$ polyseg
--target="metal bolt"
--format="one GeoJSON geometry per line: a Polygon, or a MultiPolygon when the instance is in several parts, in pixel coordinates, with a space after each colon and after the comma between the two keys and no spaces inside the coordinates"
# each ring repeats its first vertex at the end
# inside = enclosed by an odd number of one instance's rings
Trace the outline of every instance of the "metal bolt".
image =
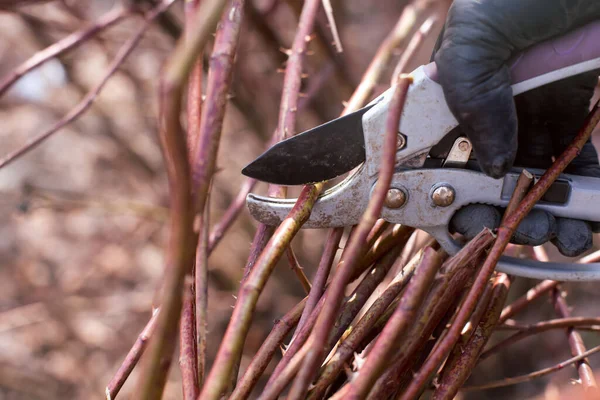
{"type": "Polygon", "coordinates": [[[396,188],[390,188],[386,194],[385,203],[386,207],[394,209],[402,207],[405,203],[407,199],[407,196],[404,190],[396,188]]]}
{"type": "Polygon", "coordinates": [[[433,190],[431,197],[433,202],[436,206],[445,207],[449,206],[454,202],[455,196],[455,191],[451,186],[447,185],[441,185],[433,190]]]}
{"type": "Polygon", "coordinates": [[[470,145],[468,141],[464,140],[458,144],[459,149],[464,152],[468,151],[470,147],[470,145]]]}
{"type": "Polygon", "coordinates": [[[406,138],[402,133],[398,132],[397,141],[397,150],[399,150],[403,149],[406,145],[406,138]]]}

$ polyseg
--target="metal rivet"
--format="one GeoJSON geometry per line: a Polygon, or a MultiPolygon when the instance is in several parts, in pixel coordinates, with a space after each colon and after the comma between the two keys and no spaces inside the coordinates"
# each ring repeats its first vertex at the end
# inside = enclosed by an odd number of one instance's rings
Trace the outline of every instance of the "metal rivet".
{"type": "Polygon", "coordinates": [[[386,207],[394,209],[402,207],[406,203],[407,195],[404,190],[396,188],[390,188],[386,194],[385,203],[386,207]]]}
{"type": "Polygon", "coordinates": [[[449,206],[454,202],[455,196],[455,191],[451,186],[447,185],[441,185],[433,190],[432,195],[431,193],[431,198],[433,202],[436,206],[445,207],[449,206]]]}
{"type": "Polygon", "coordinates": [[[398,132],[397,141],[397,149],[399,150],[403,149],[406,145],[406,138],[402,133],[398,132]]]}
{"type": "Polygon", "coordinates": [[[464,152],[468,151],[470,147],[470,143],[468,141],[464,140],[462,140],[458,145],[459,149],[464,152]]]}

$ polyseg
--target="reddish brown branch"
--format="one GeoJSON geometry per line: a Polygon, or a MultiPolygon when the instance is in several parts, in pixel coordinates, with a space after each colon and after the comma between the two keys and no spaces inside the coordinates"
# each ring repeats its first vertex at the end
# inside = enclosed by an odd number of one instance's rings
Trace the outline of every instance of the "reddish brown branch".
{"type": "Polygon", "coordinates": [[[452,398],[457,394],[459,389],[470,376],[478,360],[478,356],[489,339],[496,325],[509,290],[511,282],[509,278],[506,274],[500,273],[496,278],[493,285],[493,292],[489,307],[468,341],[461,349],[460,356],[451,360],[451,364],[446,367],[439,384],[434,393],[431,399],[447,399],[452,398]]]}
{"type": "Polygon", "coordinates": [[[308,297],[307,304],[298,323],[298,329],[300,329],[313,311],[323,294],[333,261],[338,249],[340,241],[342,237],[344,229],[341,228],[330,229],[326,242],[313,283],[313,284],[308,297]]]}
{"type": "Polygon", "coordinates": [[[199,393],[197,363],[196,333],[195,320],[195,306],[194,281],[191,276],[188,276],[188,281],[184,288],[182,313],[180,324],[180,347],[179,364],[182,378],[183,400],[195,400],[199,393]]]}
{"type": "Polygon", "coordinates": [[[397,131],[400,121],[400,117],[409,87],[412,80],[409,76],[401,76],[398,82],[390,103],[389,113],[386,120],[386,131],[383,144],[384,152],[382,156],[380,169],[377,182],[366,210],[362,217],[360,222],[350,239],[327,294],[325,304],[316,323],[312,334],[314,345],[307,355],[290,391],[289,399],[297,399],[305,394],[308,386],[322,361],[324,348],[343,297],[344,289],[350,279],[355,268],[365,251],[364,246],[367,237],[380,215],[385,197],[393,175],[395,162],[397,135],[397,131]]]}
{"type": "Polygon", "coordinates": [[[207,329],[208,307],[208,257],[209,253],[207,249],[208,243],[208,232],[210,208],[208,202],[204,214],[200,216],[200,232],[196,254],[195,271],[195,303],[196,321],[195,319],[196,335],[197,367],[197,380],[200,387],[203,383],[206,372],[207,344],[207,338],[208,334],[207,329]]]}
{"type": "MultiPolygon", "coordinates": [[[[249,271],[248,279],[244,280],[240,289],[235,309],[220,347],[213,367],[201,394],[202,398],[217,399],[224,391],[224,381],[229,377],[233,379],[236,375],[243,343],[250,326],[251,318],[259,295],[274,266],[304,222],[308,219],[313,205],[322,189],[322,183],[304,187],[296,204],[288,217],[278,228],[271,238],[254,265],[249,271]]],[[[295,132],[296,113],[308,38],[312,30],[318,6],[317,0],[309,0],[304,5],[286,69],[279,115],[277,134],[273,140],[278,141],[295,132]]],[[[269,185],[269,196],[280,197],[285,196],[285,191],[275,185],[269,185]]],[[[258,231],[268,238],[270,229],[261,224],[258,231]]],[[[259,234],[257,231],[256,240],[259,234]]]]}
{"type": "Polygon", "coordinates": [[[294,356],[274,381],[269,385],[265,387],[265,389],[258,398],[258,400],[276,400],[280,394],[300,368],[303,360],[310,348],[309,343],[299,350],[294,356]]]}
{"type": "Polygon", "coordinates": [[[390,318],[380,318],[390,307],[412,277],[415,268],[422,257],[422,251],[420,251],[394,278],[385,290],[361,318],[352,328],[347,336],[340,339],[335,353],[321,370],[318,379],[310,393],[309,399],[320,399],[329,385],[331,385],[344,366],[355,353],[359,353],[362,350],[360,346],[371,332],[378,329],[373,329],[381,319],[387,320],[390,318]]]}
{"type": "Polygon", "coordinates": [[[217,399],[224,390],[233,367],[235,359],[232,355],[240,353],[247,333],[250,327],[251,318],[259,296],[276,263],[284,252],[291,239],[298,231],[302,225],[309,217],[312,206],[321,190],[322,185],[305,186],[296,204],[288,216],[277,229],[269,241],[246,279],[242,283],[234,311],[218,352],[214,363],[201,394],[202,399],[217,399]]]}
{"type": "MultiPolygon", "coordinates": [[[[194,166],[194,149],[197,149],[200,132],[200,125],[202,109],[202,90],[203,72],[202,57],[199,58],[192,70],[188,79],[187,104],[186,114],[187,118],[187,140],[190,159],[190,164],[194,166]]],[[[184,3],[185,11],[185,40],[191,40],[189,33],[191,26],[194,22],[194,17],[199,5],[200,0],[189,0],[184,3]]],[[[204,49],[200,49],[199,53],[202,55],[204,49]]]]}
{"type": "MultiPolygon", "coordinates": [[[[324,344],[324,349],[329,349],[351,322],[365,303],[372,292],[375,288],[382,280],[391,267],[401,250],[402,246],[400,240],[397,247],[386,254],[379,260],[374,265],[370,273],[364,276],[360,283],[348,298],[340,311],[340,316],[336,319],[333,332],[329,335],[330,340],[324,344]]],[[[314,310],[306,320],[305,324],[298,328],[292,341],[284,356],[271,375],[267,386],[276,379],[279,374],[291,359],[306,342],[311,332],[324,305],[328,293],[327,291],[317,304],[314,310]]],[[[412,228],[404,227],[399,230],[398,238],[403,238],[405,243],[412,231],[412,228]]],[[[358,267],[354,274],[360,276],[371,264],[363,261],[358,267]]]]}
{"type": "Polygon", "coordinates": [[[193,231],[193,222],[195,214],[186,137],[180,123],[181,103],[184,85],[197,57],[199,50],[203,48],[210,34],[214,29],[221,15],[225,5],[223,0],[206,0],[196,13],[190,32],[190,40],[184,42],[180,40],[166,67],[161,80],[160,119],[161,127],[160,132],[161,146],[168,175],[171,201],[171,217],[170,236],[164,282],[160,299],[161,313],[156,331],[150,343],[137,386],[135,397],[147,399],[159,399],[162,395],[176,341],[176,336],[180,318],[184,278],[190,273],[193,264],[197,238],[193,231]]]}
{"type": "Polygon", "coordinates": [[[520,327],[520,331],[499,342],[484,352],[480,357],[482,360],[497,352],[502,349],[523,339],[545,331],[560,328],[568,328],[583,325],[581,326],[597,325],[600,321],[598,318],[575,317],[544,321],[530,325],[525,325],[520,327]]]}
{"type": "MultiPolygon", "coordinates": [[[[201,255],[206,254],[205,241],[201,238],[198,242],[196,260],[200,262],[192,266],[189,289],[189,293],[185,293],[183,297],[183,305],[180,326],[180,353],[179,362],[182,380],[183,400],[195,400],[199,393],[199,386],[203,379],[206,339],[206,334],[207,278],[207,266],[201,255]],[[202,358],[199,357],[199,347],[203,347],[202,352],[202,358]]],[[[202,61],[200,60],[195,66],[189,76],[187,88],[188,92],[186,113],[187,121],[187,149],[191,169],[194,165],[193,152],[199,140],[202,99],[202,61]]],[[[190,31],[191,23],[199,4],[199,0],[185,2],[185,17],[186,33],[190,31]]],[[[184,40],[190,40],[189,36],[184,40]]],[[[203,225],[200,229],[205,230],[203,225]]]]}
{"type": "Polygon", "coordinates": [[[365,363],[361,368],[357,377],[350,384],[346,399],[362,399],[368,394],[372,386],[383,370],[389,360],[388,355],[398,345],[398,340],[406,333],[429,289],[434,277],[440,266],[442,259],[433,249],[428,248],[424,250],[421,262],[402,297],[398,306],[378,338],[370,352],[365,363]]]}
{"type": "Polygon", "coordinates": [[[125,8],[117,7],[103,15],[91,25],[75,32],[45,48],[37,53],[14,69],[0,81],[0,97],[19,79],[24,75],[53,58],[65,53],[79,46],[97,35],[104,30],[133,14],[131,8],[125,8]]]}
{"type": "Polygon", "coordinates": [[[5,167],[23,155],[32,150],[49,137],[69,124],[82,115],[93,103],[107,82],[131,53],[135,48],[154,20],[171,6],[175,0],[170,0],[161,3],[146,15],[144,22],[135,34],[122,46],[112,62],[108,67],[107,71],[98,84],[91,90],[86,95],[79,103],[64,116],[44,132],[30,139],[18,149],[8,154],[0,159],[0,168],[5,167]]]}
{"type": "Polygon", "coordinates": [[[466,386],[460,389],[462,391],[474,391],[508,386],[529,381],[563,369],[570,364],[576,363],[595,353],[600,352],[600,346],[597,346],[577,356],[571,358],[553,366],[528,374],[516,377],[503,379],[485,384],[472,386],[466,386]]]}
{"type": "Polygon", "coordinates": [[[299,263],[295,254],[292,248],[288,247],[286,250],[286,253],[291,270],[292,269],[307,295],[309,294],[311,289],[311,285],[307,277],[304,272],[304,270],[299,263]]]}
{"type": "MultiPolygon", "coordinates": [[[[582,360],[577,362],[576,367],[582,384],[587,393],[593,393],[597,396],[599,395],[596,381],[590,365],[587,359],[582,360]]],[[[568,341],[571,349],[572,356],[577,356],[582,354],[587,350],[580,334],[576,331],[574,327],[569,327],[567,330],[568,341]]],[[[555,310],[558,315],[563,318],[571,317],[568,305],[559,288],[554,288],[552,295],[555,310]]]]}
{"type": "Polygon", "coordinates": [[[521,311],[536,299],[547,293],[556,287],[560,283],[558,282],[549,280],[545,280],[534,287],[530,289],[521,297],[503,309],[498,324],[501,324],[507,321],[507,320],[521,311]]]}
{"type": "Polygon", "coordinates": [[[364,74],[358,87],[348,102],[348,107],[352,109],[356,108],[361,104],[365,103],[383,70],[387,67],[394,50],[406,39],[413,28],[418,16],[425,10],[427,6],[426,1],[415,1],[414,3],[410,3],[405,6],[399,19],[392,31],[380,46],[375,56],[364,74]]]}
{"type": "Polygon", "coordinates": [[[275,353],[278,347],[282,345],[284,339],[298,322],[306,303],[306,298],[299,303],[281,319],[276,322],[273,328],[258,350],[244,374],[236,386],[229,400],[239,400],[248,398],[253,388],[275,353]]]}
{"type": "Polygon", "coordinates": [[[208,252],[211,253],[223,237],[225,233],[231,226],[242,210],[246,203],[246,197],[253,189],[257,182],[255,179],[250,178],[245,180],[237,195],[233,201],[229,206],[220,221],[214,225],[210,233],[208,248],[208,252]]]}
{"type": "Polygon", "coordinates": [[[138,337],[136,341],[126,356],[122,364],[119,368],[117,372],[108,384],[105,391],[107,400],[115,399],[123,385],[140,359],[147,345],[149,339],[152,335],[156,327],[159,313],[159,309],[155,309],[152,316],[138,337]]]}
{"type": "Polygon", "coordinates": [[[513,330],[521,331],[536,330],[541,325],[547,325],[542,331],[553,329],[562,329],[570,327],[577,327],[577,329],[585,329],[598,330],[595,328],[600,328],[600,317],[569,317],[567,318],[561,318],[544,321],[533,324],[523,324],[507,323],[497,327],[498,329],[515,331],[513,330]]]}
{"type": "Polygon", "coordinates": [[[456,307],[459,296],[469,284],[472,278],[476,273],[483,258],[483,252],[495,238],[490,230],[484,230],[463,247],[459,253],[445,262],[435,283],[418,317],[414,323],[402,346],[394,357],[393,365],[379,378],[371,392],[386,393],[397,389],[397,382],[408,370],[423,347],[427,345],[428,339],[445,315],[452,310],[452,306],[456,307]]]}

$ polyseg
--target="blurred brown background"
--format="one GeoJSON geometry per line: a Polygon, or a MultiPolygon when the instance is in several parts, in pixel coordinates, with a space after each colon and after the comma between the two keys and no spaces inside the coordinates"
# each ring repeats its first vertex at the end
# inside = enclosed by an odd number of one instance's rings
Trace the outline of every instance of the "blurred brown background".
{"type": "MultiPolygon", "coordinates": [[[[82,399],[102,397],[107,384],[148,319],[164,266],[163,252],[167,236],[167,184],[156,133],[158,75],[181,30],[182,2],[178,2],[165,17],[155,23],[130,57],[109,82],[88,112],[30,153],[0,171],[0,399],[82,399]]],[[[263,151],[276,123],[285,57],[282,50],[290,46],[296,28],[298,1],[248,0],[232,89],[211,200],[211,223],[217,222],[242,185],[241,168],[263,151]]],[[[0,154],[15,150],[68,112],[100,80],[119,48],[135,32],[142,18],[133,16],[22,78],[0,101],[0,154]]],[[[405,3],[401,0],[379,0],[375,2],[349,0],[332,2],[345,52],[335,55],[324,13],[319,16],[318,26],[327,45],[309,58],[303,90],[306,103],[297,122],[299,131],[338,116],[383,38],[395,24],[405,3]]],[[[0,77],[35,53],[121,4],[110,1],[64,1],[19,7],[13,12],[0,12],[0,77]]],[[[210,257],[209,356],[213,356],[227,324],[256,224],[245,210],[210,257]]],[[[555,331],[527,340],[482,363],[471,382],[481,382],[526,373],[570,357],[564,331],[555,331]]],[[[261,296],[253,326],[247,341],[242,370],[275,322],[304,295],[286,260],[282,260],[261,296]]],[[[473,394],[469,398],[521,398],[553,392],[553,387],[577,376],[571,367],[558,374],[510,388],[473,394]]],[[[311,279],[324,243],[324,232],[303,232],[293,241],[300,262],[311,279]]],[[[599,315],[597,284],[566,285],[574,315],[593,316],[599,315]]],[[[554,316],[550,303],[541,300],[518,320],[531,322],[554,316]]],[[[174,362],[165,399],[181,398],[178,367],[174,362]]],[[[427,62],[440,26],[439,22],[411,67],[427,62]]],[[[519,279],[510,291],[513,299],[536,282],[519,279]]],[[[583,334],[588,347],[600,344],[596,333],[583,334]]],[[[126,399],[135,379],[135,371],[120,395],[126,399]]],[[[393,64],[374,95],[387,88],[393,64]]],[[[255,191],[264,193],[265,187],[259,185],[255,191]]],[[[600,366],[594,357],[591,366],[600,366]]]]}

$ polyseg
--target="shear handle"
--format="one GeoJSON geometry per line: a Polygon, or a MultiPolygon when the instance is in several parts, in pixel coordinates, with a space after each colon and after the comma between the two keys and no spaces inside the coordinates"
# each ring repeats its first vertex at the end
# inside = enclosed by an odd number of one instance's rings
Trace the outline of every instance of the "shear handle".
{"type": "MultiPolygon", "coordinates": [[[[537,44],[512,57],[507,63],[510,67],[513,93],[515,95],[528,91],[546,84],[589,71],[600,68],[600,45],[598,41],[600,34],[600,21],[595,21],[560,36],[537,44]]],[[[437,65],[433,62],[425,66],[426,72],[430,79],[438,82],[437,65]]]]}

